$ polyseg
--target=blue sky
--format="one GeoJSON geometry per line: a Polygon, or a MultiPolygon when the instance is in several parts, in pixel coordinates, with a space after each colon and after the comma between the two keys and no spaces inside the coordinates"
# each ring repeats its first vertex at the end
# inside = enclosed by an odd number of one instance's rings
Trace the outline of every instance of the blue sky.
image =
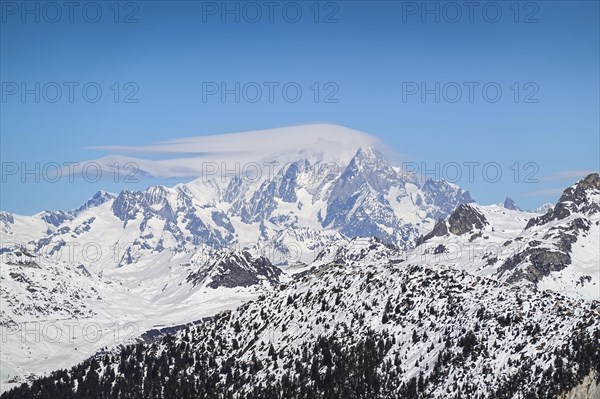
{"type": "Polygon", "coordinates": [[[41,2],[2,2],[0,65],[2,92],[0,127],[3,174],[0,209],[24,214],[77,207],[99,189],[141,188],[155,183],[172,184],[177,180],[147,178],[134,185],[105,179],[95,183],[64,178],[55,183],[10,175],[10,168],[96,159],[112,152],[89,147],[146,145],[178,138],[320,122],[339,124],[377,135],[397,153],[398,160],[427,166],[459,164],[478,162],[473,181],[458,181],[480,204],[499,202],[508,194],[524,209],[557,199],[560,190],[574,182],[583,172],[600,169],[599,3],[595,1],[568,1],[511,2],[480,2],[469,21],[469,10],[459,3],[461,16],[445,2],[426,2],[431,10],[439,9],[439,23],[435,14],[422,14],[423,2],[366,1],[310,2],[276,2],[271,22],[268,9],[261,5],[261,18],[245,3],[227,2],[229,9],[239,8],[239,23],[234,14],[223,13],[222,2],[156,1],[122,2],[116,11],[112,2],[81,2],[69,21],[68,6],[60,1],[61,15],[41,2]],[[255,82],[295,83],[304,91],[300,101],[287,102],[278,88],[271,103],[264,92],[256,103],[209,96],[203,101],[203,82],[225,82],[228,87],[255,82]],[[482,166],[494,162],[502,168],[502,179],[493,183],[482,177],[482,166]],[[40,82],[40,102],[31,94],[21,97],[22,84],[35,91],[35,83],[40,82]],[[432,93],[421,99],[421,84],[432,90],[439,81],[440,102],[432,93]],[[324,96],[335,91],[336,102],[324,102],[324,96]],[[69,102],[67,82],[73,82],[73,101],[69,102]],[[93,103],[95,87],[100,87],[103,96],[93,103]],[[493,103],[495,87],[502,89],[502,97],[493,103]],[[56,94],[54,82],[62,87],[61,97],[55,102],[56,94]],[[319,102],[314,101],[314,82],[318,82],[319,102]],[[472,103],[465,83],[474,86],[472,103]],[[417,86],[419,92],[409,96],[406,91],[417,86]],[[298,8],[303,15],[293,24],[298,8]],[[457,97],[456,86],[462,87],[462,96],[457,97]],[[81,91],[88,83],[88,97],[81,91]],[[485,98],[482,88],[491,87],[485,98]],[[520,171],[515,180],[515,164],[520,171]]]}

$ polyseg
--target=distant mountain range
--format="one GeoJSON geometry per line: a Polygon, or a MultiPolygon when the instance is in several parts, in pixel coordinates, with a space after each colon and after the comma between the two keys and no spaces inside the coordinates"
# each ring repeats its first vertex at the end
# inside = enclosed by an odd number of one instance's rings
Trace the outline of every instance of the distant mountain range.
{"type": "Polygon", "coordinates": [[[410,248],[418,236],[429,229],[438,218],[448,216],[459,204],[473,202],[468,192],[451,183],[430,180],[420,183],[415,175],[393,167],[373,148],[360,148],[347,165],[337,165],[337,172],[328,164],[306,158],[299,159],[278,170],[273,176],[264,176],[260,181],[252,182],[242,177],[200,179],[173,187],[155,186],[143,191],[124,191],[116,195],[100,191],[80,208],[70,211],[44,212],[28,217],[3,212],[0,220],[5,240],[23,244],[33,241],[37,251],[49,248],[49,255],[71,242],[97,244],[104,248],[119,244],[129,250],[110,266],[104,258],[90,267],[98,271],[126,265],[143,257],[167,250],[182,252],[194,250],[199,246],[220,247],[237,245],[282,243],[281,250],[285,253],[284,241],[289,238],[301,246],[303,253],[312,255],[316,245],[337,241],[342,237],[373,236],[400,247],[410,248]]]}

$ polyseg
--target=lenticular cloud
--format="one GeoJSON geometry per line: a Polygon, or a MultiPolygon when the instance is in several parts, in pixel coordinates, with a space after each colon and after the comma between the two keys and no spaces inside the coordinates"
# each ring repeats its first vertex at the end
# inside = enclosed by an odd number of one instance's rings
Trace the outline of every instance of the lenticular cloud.
{"type": "Polygon", "coordinates": [[[114,170],[115,161],[123,165],[129,162],[135,163],[140,173],[158,178],[197,177],[203,174],[206,163],[223,163],[275,162],[283,164],[302,158],[318,161],[347,164],[359,148],[372,147],[383,149],[383,145],[377,137],[360,131],[340,126],[327,124],[312,124],[237,133],[188,137],[145,146],[101,146],[92,148],[110,151],[110,155],[88,162],[95,162],[103,168],[114,170]],[[155,160],[156,154],[161,154],[166,158],[155,160]]]}

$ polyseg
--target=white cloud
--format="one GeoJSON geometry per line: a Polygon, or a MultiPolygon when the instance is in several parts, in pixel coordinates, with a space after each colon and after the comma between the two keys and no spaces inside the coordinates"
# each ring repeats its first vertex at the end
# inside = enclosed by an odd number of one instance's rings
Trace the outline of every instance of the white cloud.
{"type": "Polygon", "coordinates": [[[304,157],[314,161],[333,162],[340,164],[347,164],[360,147],[374,147],[382,151],[386,150],[382,142],[375,136],[356,130],[336,125],[326,124],[313,124],[246,132],[183,138],[150,145],[134,146],[124,146],[112,145],[91,147],[91,149],[109,151],[114,154],[86,162],[94,162],[103,168],[114,172],[115,161],[121,166],[130,163],[136,166],[140,175],[148,175],[159,178],[192,178],[201,176],[218,165],[219,170],[240,170],[250,163],[261,165],[267,162],[276,161],[280,166],[304,157]],[[144,158],[142,154],[160,154],[167,155],[166,159],[157,160],[144,158]],[[114,153],[137,154],[136,157],[114,153]],[[181,157],[183,155],[194,155],[181,157]]]}
{"type": "Polygon", "coordinates": [[[573,180],[573,183],[589,174],[595,172],[592,170],[568,170],[564,171],[560,171],[544,178],[545,181],[554,181],[569,180],[573,180]]]}

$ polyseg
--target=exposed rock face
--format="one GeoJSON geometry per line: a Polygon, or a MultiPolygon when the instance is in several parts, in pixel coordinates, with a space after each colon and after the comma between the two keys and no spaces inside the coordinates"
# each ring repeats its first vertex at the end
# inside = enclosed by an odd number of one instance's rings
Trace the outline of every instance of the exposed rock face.
{"type": "Polygon", "coordinates": [[[6,252],[3,259],[7,265],[11,265],[28,267],[39,268],[39,266],[36,260],[36,256],[30,253],[27,249],[23,247],[12,249],[5,249],[6,252]]]}
{"type": "Polygon", "coordinates": [[[316,260],[336,264],[344,264],[348,265],[365,264],[384,260],[387,262],[391,262],[400,255],[400,249],[390,244],[386,244],[382,240],[372,237],[367,238],[356,238],[346,244],[335,247],[328,248],[318,254],[316,260]]]}
{"type": "Polygon", "coordinates": [[[9,224],[14,224],[14,218],[12,214],[8,212],[2,211],[0,213],[0,222],[3,222],[9,224]]]}
{"type": "Polygon", "coordinates": [[[465,204],[460,204],[448,219],[449,228],[448,229],[450,233],[457,235],[461,235],[472,231],[476,229],[479,230],[484,228],[484,226],[489,224],[482,213],[481,213],[472,206],[465,204]]]}
{"type": "Polygon", "coordinates": [[[572,245],[588,233],[592,225],[592,220],[597,219],[600,208],[597,197],[600,193],[600,176],[596,173],[592,173],[573,186],[566,189],[557,204],[544,215],[530,219],[525,228],[526,234],[533,234],[527,247],[510,257],[499,267],[498,272],[500,276],[509,273],[507,281],[512,282],[520,280],[525,280],[537,283],[553,272],[561,271],[572,264],[572,245]],[[542,240],[532,238],[541,236],[542,240]]]}
{"type": "Polygon", "coordinates": [[[545,214],[539,217],[534,218],[530,219],[525,228],[526,229],[536,226],[543,225],[553,220],[561,220],[567,218],[571,213],[566,204],[558,202],[553,209],[551,209],[545,214]]]}
{"type": "Polygon", "coordinates": [[[557,204],[545,214],[539,217],[533,218],[527,224],[526,229],[548,223],[554,220],[561,220],[566,218],[574,212],[589,214],[600,212],[600,206],[591,196],[600,194],[600,177],[598,173],[592,173],[573,186],[566,189],[563,193],[557,204]]]}
{"type": "Polygon", "coordinates": [[[77,209],[65,211],[45,211],[40,214],[41,219],[50,225],[58,228],[66,222],[70,221],[87,209],[99,206],[108,201],[115,199],[115,195],[112,194],[105,191],[98,191],[85,203],[77,209]]]}
{"type": "Polygon", "coordinates": [[[548,276],[551,272],[562,270],[571,263],[571,258],[567,253],[540,248],[529,248],[514,255],[505,261],[498,270],[499,277],[505,273],[513,270],[528,260],[531,264],[524,270],[520,270],[510,275],[506,282],[512,283],[523,280],[529,281],[535,284],[539,282],[543,277],[548,276]]]}
{"type": "Polygon", "coordinates": [[[115,195],[105,191],[99,191],[84,204],[73,212],[76,214],[78,214],[87,209],[99,206],[109,201],[114,199],[116,197],[115,195]]]}
{"type": "MultiPolygon", "coordinates": [[[[201,177],[191,182],[173,187],[155,186],[139,191],[123,191],[115,195],[101,190],[76,210],[46,212],[26,218],[0,213],[0,230],[24,242],[34,241],[36,250],[53,253],[73,241],[80,246],[92,241],[101,243],[103,253],[109,253],[116,242],[133,248],[120,251],[116,266],[125,266],[143,261],[167,250],[174,254],[192,253],[205,244],[213,249],[248,243],[257,247],[275,247],[278,253],[270,257],[274,264],[294,263],[299,260],[287,255],[285,244],[293,241],[303,253],[302,263],[312,262],[314,258],[325,246],[338,243],[341,238],[376,237],[386,243],[405,249],[413,247],[416,239],[440,218],[447,218],[459,204],[473,202],[468,192],[446,181],[420,180],[415,173],[402,170],[388,162],[376,149],[366,146],[340,158],[300,151],[285,157],[285,163],[267,159],[258,176],[243,170],[225,178],[201,177]],[[25,240],[13,234],[15,230],[36,232],[25,240]]],[[[115,263],[105,255],[94,269],[113,269],[115,263]]],[[[78,250],[75,261],[86,263],[78,250]]]]}
{"type": "Polygon", "coordinates": [[[598,376],[598,372],[592,370],[589,375],[587,375],[581,383],[567,392],[563,393],[558,396],[558,399],[600,399],[600,381],[597,376],[598,376]]]}
{"type": "Polygon", "coordinates": [[[468,191],[460,190],[457,186],[445,181],[438,181],[429,179],[424,183],[422,188],[425,194],[425,199],[424,201],[426,205],[435,205],[438,209],[431,211],[428,216],[437,220],[438,219],[450,215],[459,204],[466,204],[474,202],[468,191]]]}
{"type": "Polygon", "coordinates": [[[232,243],[234,239],[233,228],[228,217],[223,211],[216,209],[209,213],[209,218],[203,218],[199,216],[194,205],[194,197],[187,189],[179,187],[172,190],[162,186],[153,186],[144,191],[132,191],[124,190],[114,199],[111,208],[115,216],[122,221],[124,226],[141,216],[140,232],[145,232],[147,224],[153,220],[160,220],[164,222],[164,230],[182,245],[188,242],[197,245],[204,243],[211,245],[220,246],[232,243]]]}
{"type": "Polygon", "coordinates": [[[507,271],[513,270],[516,266],[528,260],[531,265],[523,272],[519,272],[512,275],[508,278],[507,282],[513,282],[523,279],[536,283],[549,274],[554,271],[561,271],[572,263],[571,254],[572,244],[576,242],[580,232],[587,232],[590,228],[590,223],[587,219],[578,218],[563,226],[557,226],[550,229],[543,239],[552,239],[553,247],[536,248],[542,244],[539,240],[533,240],[528,243],[529,247],[509,258],[499,269],[500,276],[507,271]]]}
{"type": "Polygon", "coordinates": [[[432,231],[425,235],[419,238],[416,243],[417,246],[421,244],[434,237],[442,237],[448,234],[448,225],[444,219],[439,219],[432,231]]]}
{"type": "Polygon", "coordinates": [[[450,216],[447,222],[443,219],[439,219],[432,231],[425,235],[420,237],[416,242],[416,245],[419,245],[434,237],[442,237],[450,233],[456,235],[460,235],[482,229],[489,224],[484,215],[471,205],[465,204],[460,204],[450,216]]]}
{"type": "Polygon", "coordinates": [[[201,268],[187,277],[187,281],[191,282],[195,285],[205,284],[211,288],[225,287],[229,288],[238,287],[247,287],[258,284],[262,281],[272,284],[277,284],[282,271],[271,263],[267,258],[263,257],[254,258],[247,252],[224,251],[223,250],[210,257],[215,260],[210,260],[201,268]]]}
{"type": "Polygon", "coordinates": [[[346,237],[376,236],[388,242],[398,241],[394,237],[384,230],[382,226],[389,227],[403,238],[409,239],[416,234],[414,227],[405,225],[394,213],[388,202],[384,199],[384,195],[393,187],[403,188],[405,183],[394,169],[383,158],[378,152],[371,148],[359,150],[349,164],[343,171],[333,186],[328,201],[326,216],[322,222],[323,226],[336,229],[346,237]]]}
{"type": "Polygon", "coordinates": [[[388,243],[399,245],[403,242],[412,244],[418,237],[420,231],[394,211],[394,202],[410,199],[409,188],[418,190],[414,197],[414,206],[426,212],[426,217],[435,220],[449,215],[456,206],[462,203],[472,202],[469,193],[447,182],[428,180],[421,185],[415,175],[401,172],[395,169],[372,147],[359,150],[334,183],[327,201],[327,207],[322,226],[335,229],[347,237],[363,237],[372,236],[377,237],[388,243]],[[394,198],[388,197],[394,192],[394,198]]]}
{"type": "Polygon", "coordinates": [[[47,223],[55,227],[59,226],[66,221],[71,220],[74,216],[69,212],[59,211],[55,211],[51,212],[47,211],[42,214],[41,218],[47,223]]]}
{"type": "Polygon", "coordinates": [[[600,175],[597,173],[592,173],[580,181],[573,187],[567,188],[559,200],[559,202],[565,202],[570,201],[578,205],[586,205],[589,201],[589,193],[592,191],[596,191],[600,190],[600,175]]]}
{"type": "MultiPolygon", "coordinates": [[[[420,250],[427,254],[451,253],[457,256],[432,257],[439,266],[456,267],[474,273],[490,276],[504,282],[535,285],[540,289],[554,290],[567,295],[592,300],[600,300],[600,273],[597,254],[600,220],[600,191],[598,174],[591,174],[566,190],[560,201],[543,215],[517,210],[508,210],[510,203],[486,206],[462,204],[447,220],[439,220],[433,229],[418,240],[417,245],[428,244],[420,250]]],[[[421,252],[409,253],[407,261],[421,262],[421,252]]]]}
{"type": "Polygon", "coordinates": [[[175,213],[167,199],[167,192],[165,187],[159,186],[153,186],[144,192],[138,191],[131,192],[126,190],[120,193],[113,203],[112,208],[115,215],[124,222],[135,219],[138,213],[143,213],[144,215],[155,214],[169,221],[174,219],[175,213]]]}
{"type": "Polygon", "coordinates": [[[508,197],[507,196],[503,204],[505,208],[511,210],[520,210],[520,209],[516,204],[512,198],[508,197]]]}

